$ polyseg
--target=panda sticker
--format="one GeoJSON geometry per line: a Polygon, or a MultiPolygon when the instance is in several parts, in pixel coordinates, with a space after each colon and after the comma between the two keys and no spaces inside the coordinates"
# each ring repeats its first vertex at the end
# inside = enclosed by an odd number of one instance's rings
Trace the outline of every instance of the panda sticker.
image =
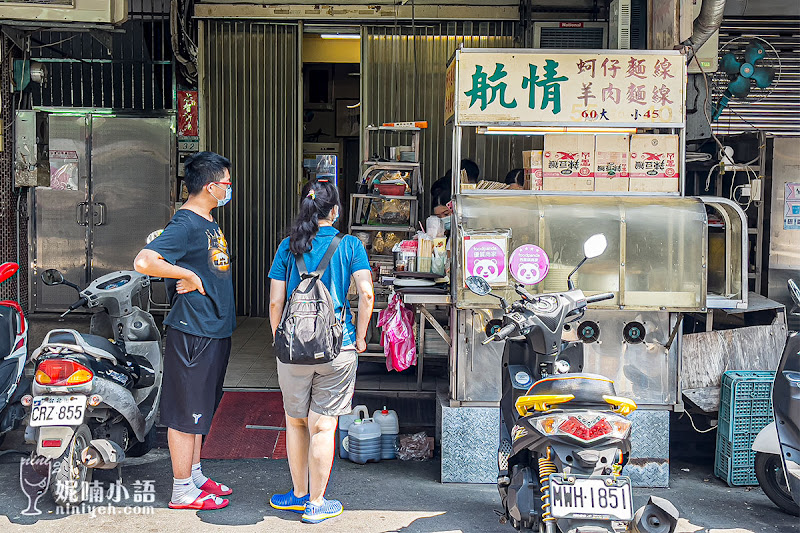
{"type": "Polygon", "coordinates": [[[505,285],[508,281],[506,256],[507,244],[507,238],[503,237],[499,238],[495,236],[467,236],[464,241],[466,274],[470,276],[478,276],[483,278],[491,285],[505,285]]]}
{"type": "Polygon", "coordinates": [[[482,277],[488,282],[494,282],[498,280],[500,269],[496,259],[492,258],[493,259],[481,259],[476,261],[473,271],[474,275],[482,277]]]}
{"type": "Polygon", "coordinates": [[[525,244],[515,249],[511,256],[509,264],[509,269],[513,277],[522,284],[529,285],[534,285],[542,281],[546,276],[549,270],[549,258],[544,250],[535,245],[525,244]]]}

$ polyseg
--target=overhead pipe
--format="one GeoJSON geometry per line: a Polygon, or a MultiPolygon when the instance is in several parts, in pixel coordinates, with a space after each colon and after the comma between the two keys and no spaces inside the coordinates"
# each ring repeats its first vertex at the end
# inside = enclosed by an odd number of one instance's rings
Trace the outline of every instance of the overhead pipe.
{"type": "Polygon", "coordinates": [[[694,21],[693,26],[693,34],[681,45],[691,47],[688,58],[689,62],[694,56],[696,51],[719,29],[722,22],[724,9],[725,11],[726,0],[703,0],[699,15],[694,21]]]}

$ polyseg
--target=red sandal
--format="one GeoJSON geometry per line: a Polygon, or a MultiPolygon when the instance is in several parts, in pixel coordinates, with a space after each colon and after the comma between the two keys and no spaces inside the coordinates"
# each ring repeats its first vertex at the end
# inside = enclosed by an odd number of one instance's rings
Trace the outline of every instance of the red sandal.
{"type": "Polygon", "coordinates": [[[217,496],[224,496],[231,495],[233,491],[230,488],[223,484],[221,484],[209,478],[199,489],[217,496]]]}
{"type": "Polygon", "coordinates": [[[215,500],[219,499],[216,495],[203,491],[191,504],[178,504],[171,502],[168,503],[169,508],[174,509],[210,510],[215,510],[224,508],[229,505],[229,500],[225,499],[221,499],[221,503],[217,504],[215,500]]]}

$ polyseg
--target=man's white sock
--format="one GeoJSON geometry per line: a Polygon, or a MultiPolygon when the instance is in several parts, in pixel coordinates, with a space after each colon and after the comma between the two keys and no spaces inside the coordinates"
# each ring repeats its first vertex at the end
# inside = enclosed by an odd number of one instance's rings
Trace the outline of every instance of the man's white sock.
{"type": "Polygon", "coordinates": [[[173,478],[173,488],[171,502],[175,504],[179,504],[188,505],[195,501],[200,495],[202,491],[196,486],[191,477],[190,478],[182,479],[173,478]]]}
{"type": "Polygon", "coordinates": [[[200,488],[210,479],[203,475],[201,467],[201,463],[197,463],[192,465],[192,479],[196,487],[200,488]]]}

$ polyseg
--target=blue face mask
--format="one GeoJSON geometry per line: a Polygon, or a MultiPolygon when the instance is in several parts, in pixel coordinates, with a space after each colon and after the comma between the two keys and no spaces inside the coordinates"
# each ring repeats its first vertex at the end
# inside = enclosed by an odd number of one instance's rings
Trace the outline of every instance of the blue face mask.
{"type": "MultiPolygon", "coordinates": [[[[217,199],[217,207],[222,207],[229,203],[232,198],[232,186],[228,186],[225,190],[225,195],[223,199],[219,199],[212,193],[215,199],[217,199]]],[[[222,188],[215,183],[213,185],[217,187],[222,188]]]]}
{"type": "Polygon", "coordinates": [[[445,231],[450,231],[451,227],[451,215],[446,217],[442,219],[445,231]]]}

